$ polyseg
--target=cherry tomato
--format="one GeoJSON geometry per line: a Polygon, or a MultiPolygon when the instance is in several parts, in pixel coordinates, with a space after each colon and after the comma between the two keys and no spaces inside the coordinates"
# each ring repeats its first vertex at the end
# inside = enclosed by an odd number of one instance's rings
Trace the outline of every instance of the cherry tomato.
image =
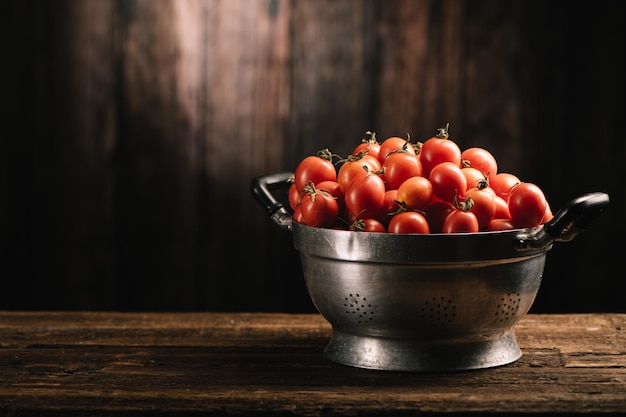
{"type": "Polygon", "coordinates": [[[294,173],[294,180],[297,189],[301,194],[306,184],[310,182],[314,184],[327,180],[336,180],[337,174],[336,168],[332,161],[332,154],[327,148],[318,152],[318,154],[309,156],[303,159],[297,166],[294,173]]]}
{"type": "Polygon", "coordinates": [[[344,193],[348,185],[353,181],[356,176],[365,176],[367,172],[377,171],[381,171],[382,167],[378,159],[373,156],[362,154],[355,156],[350,156],[343,163],[339,169],[337,175],[337,181],[341,189],[344,193]],[[363,168],[367,166],[367,169],[363,168]]]}
{"type": "Polygon", "coordinates": [[[359,218],[351,213],[345,206],[345,200],[344,203],[344,209],[340,214],[340,218],[344,223],[348,225],[352,224],[358,220],[359,220],[359,218]]]}
{"type": "Polygon", "coordinates": [[[443,162],[450,162],[461,168],[461,151],[458,145],[448,137],[448,125],[444,128],[440,128],[436,136],[430,138],[422,144],[420,154],[420,159],[422,163],[422,171],[424,176],[428,177],[432,169],[443,162]]]}
{"type": "Polygon", "coordinates": [[[505,172],[502,172],[495,175],[489,177],[489,186],[495,191],[497,195],[501,197],[506,201],[508,201],[510,191],[513,187],[522,182],[519,178],[513,174],[505,172]]]}
{"type": "Polygon", "coordinates": [[[508,204],[512,222],[514,226],[518,228],[533,227],[540,225],[543,218],[546,213],[546,208],[547,202],[543,191],[536,185],[532,183],[522,182],[511,189],[509,196],[508,204]]]}
{"type": "Polygon", "coordinates": [[[411,143],[407,140],[403,138],[394,136],[386,139],[381,143],[380,148],[378,155],[378,158],[381,164],[382,165],[389,154],[396,151],[400,150],[404,150],[410,153],[416,154],[415,149],[411,143]]]}
{"type": "Polygon", "coordinates": [[[301,206],[297,206],[292,216],[292,220],[299,223],[304,224],[305,224],[305,222],[302,216],[302,213],[301,206]]]}
{"type": "Polygon", "coordinates": [[[508,204],[501,196],[495,195],[494,198],[494,204],[496,208],[494,215],[494,219],[505,219],[510,220],[510,214],[508,204]]]}
{"type": "Polygon", "coordinates": [[[476,187],[483,188],[487,185],[487,180],[485,176],[478,169],[470,167],[464,167],[461,169],[467,180],[467,187],[470,188],[476,187]]]}
{"type": "Polygon", "coordinates": [[[305,224],[315,227],[329,228],[335,225],[339,214],[339,208],[336,199],[328,192],[315,189],[315,187],[306,185],[300,204],[302,217],[305,224]]]}
{"type": "Polygon", "coordinates": [[[376,219],[368,218],[366,219],[362,219],[358,220],[350,225],[349,230],[358,231],[380,233],[385,233],[387,230],[384,224],[376,219]]]}
{"type": "Polygon", "coordinates": [[[438,201],[433,201],[426,207],[425,212],[425,216],[427,220],[429,225],[430,233],[441,233],[443,224],[447,216],[455,209],[453,205],[447,202],[436,200],[438,201]]]}
{"type": "Polygon", "coordinates": [[[383,178],[385,181],[388,189],[397,189],[406,180],[415,176],[421,176],[422,172],[421,162],[416,154],[403,151],[396,151],[388,155],[383,164],[383,178]]]}
{"type": "Polygon", "coordinates": [[[446,217],[442,226],[442,233],[474,233],[479,231],[479,226],[477,217],[470,211],[455,209],[446,217]]]}
{"type": "Polygon", "coordinates": [[[495,193],[486,189],[480,189],[475,187],[469,190],[465,193],[465,198],[471,198],[472,202],[472,207],[468,210],[474,213],[478,221],[479,229],[483,229],[487,227],[490,221],[494,218],[496,210],[496,206],[494,201],[495,193]]]}
{"type": "Polygon", "coordinates": [[[430,232],[428,223],[424,215],[416,211],[406,211],[394,215],[391,219],[388,226],[388,233],[401,234],[427,234],[430,232]]]}
{"type": "Polygon", "coordinates": [[[336,200],[339,207],[340,213],[344,211],[345,205],[344,198],[344,194],[339,185],[337,181],[332,181],[326,180],[328,181],[323,181],[317,184],[316,188],[321,191],[326,191],[332,195],[336,200]]]}
{"type": "Polygon", "coordinates": [[[433,194],[433,186],[427,178],[420,176],[414,176],[404,181],[397,190],[397,194],[396,201],[400,203],[406,210],[423,210],[428,205],[432,198],[433,194]]]}
{"type": "Polygon", "coordinates": [[[489,231],[499,231],[510,230],[515,229],[515,228],[509,219],[499,218],[495,218],[491,220],[492,221],[488,224],[487,229],[489,231]]]}
{"type": "Polygon", "coordinates": [[[344,193],[346,208],[353,217],[357,219],[374,218],[379,214],[384,200],[386,191],[384,182],[381,176],[373,172],[369,172],[363,176],[357,176],[347,187],[344,193]]]}
{"type": "Polygon", "coordinates": [[[380,221],[385,225],[388,225],[391,216],[397,212],[401,209],[400,205],[397,201],[398,190],[386,190],[384,199],[383,203],[376,218],[380,221]]]}
{"type": "Polygon", "coordinates": [[[467,180],[460,167],[454,163],[449,161],[447,162],[443,162],[435,166],[430,173],[429,178],[433,188],[433,192],[435,196],[444,201],[452,203],[457,196],[463,196],[467,189],[467,180]]]}
{"type": "Polygon", "coordinates": [[[354,148],[352,155],[356,156],[360,154],[366,154],[377,158],[381,147],[380,143],[376,140],[375,133],[369,131],[365,133],[363,141],[358,145],[354,148]]]}
{"type": "Polygon", "coordinates": [[[295,211],[296,207],[300,205],[300,201],[301,199],[300,194],[297,189],[295,185],[295,183],[294,183],[289,187],[288,196],[288,201],[291,208],[291,209],[295,211]]]}
{"type": "Polygon", "coordinates": [[[546,202],[546,211],[541,221],[541,225],[542,224],[551,220],[554,218],[551,208],[548,202],[546,202]]]}
{"type": "Polygon", "coordinates": [[[464,150],[461,154],[462,164],[463,167],[471,167],[477,169],[486,177],[491,177],[497,175],[498,166],[495,157],[490,152],[483,148],[477,147],[473,147],[464,150]]]}

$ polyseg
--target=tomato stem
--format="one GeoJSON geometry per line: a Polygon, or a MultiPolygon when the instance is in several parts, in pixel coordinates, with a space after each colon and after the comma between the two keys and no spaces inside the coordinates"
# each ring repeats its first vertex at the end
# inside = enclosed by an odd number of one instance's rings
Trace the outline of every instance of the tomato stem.
{"type": "Polygon", "coordinates": [[[488,174],[483,178],[478,180],[476,185],[479,190],[483,190],[489,187],[489,181],[488,174]]]}
{"type": "Polygon", "coordinates": [[[362,140],[362,142],[370,144],[379,144],[376,138],[376,133],[371,131],[366,131],[362,140]]]}
{"type": "Polygon", "coordinates": [[[333,158],[336,157],[341,158],[341,156],[332,153],[329,149],[325,148],[318,151],[316,155],[321,158],[332,162],[333,158]]]}
{"type": "Polygon", "coordinates": [[[392,216],[396,214],[408,211],[407,206],[406,208],[406,203],[398,200],[394,200],[395,203],[397,203],[397,207],[392,211],[388,214],[391,215],[393,215],[392,216]]]}
{"type": "Polygon", "coordinates": [[[439,138],[448,139],[449,137],[449,123],[447,123],[446,126],[437,130],[436,137],[439,138]]]}
{"type": "Polygon", "coordinates": [[[455,194],[453,202],[454,207],[459,210],[464,211],[470,211],[474,206],[474,202],[471,196],[469,196],[463,201],[459,201],[458,198],[458,193],[455,189],[455,194]]]}
{"type": "Polygon", "coordinates": [[[319,194],[323,194],[331,197],[335,199],[337,199],[335,197],[331,195],[328,191],[321,189],[317,189],[312,181],[309,181],[308,183],[304,185],[303,189],[302,194],[310,194],[313,201],[315,201],[317,195],[319,194]]]}
{"type": "Polygon", "coordinates": [[[403,145],[402,147],[394,150],[390,153],[407,153],[409,152],[408,149],[410,145],[414,150],[416,148],[411,144],[409,140],[407,140],[403,145]]]}
{"type": "Polygon", "coordinates": [[[369,150],[361,150],[354,154],[355,155],[349,154],[346,158],[342,158],[338,160],[335,164],[338,164],[346,162],[352,162],[360,160],[368,154],[369,150]]]}
{"type": "Polygon", "coordinates": [[[349,230],[354,231],[363,231],[365,228],[365,222],[361,219],[356,220],[356,221],[349,225],[349,230]]]}

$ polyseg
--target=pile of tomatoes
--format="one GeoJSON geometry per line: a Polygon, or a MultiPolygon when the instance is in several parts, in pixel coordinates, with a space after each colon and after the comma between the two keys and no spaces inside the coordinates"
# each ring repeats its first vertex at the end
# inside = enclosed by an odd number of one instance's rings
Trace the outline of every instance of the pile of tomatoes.
{"type": "Polygon", "coordinates": [[[297,165],[289,192],[289,203],[293,211],[293,220],[310,226],[361,231],[403,234],[412,233],[466,233],[534,227],[552,219],[553,215],[542,189],[534,183],[524,182],[512,173],[498,171],[498,165],[494,156],[484,148],[474,147],[461,150],[457,143],[450,140],[447,126],[437,130],[437,134],[422,143],[411,143],[409,139],[393,136],[379,143],[374,133],[368,132],[347,158],[342,158],[326,149],[305,158],[297,165]]]}

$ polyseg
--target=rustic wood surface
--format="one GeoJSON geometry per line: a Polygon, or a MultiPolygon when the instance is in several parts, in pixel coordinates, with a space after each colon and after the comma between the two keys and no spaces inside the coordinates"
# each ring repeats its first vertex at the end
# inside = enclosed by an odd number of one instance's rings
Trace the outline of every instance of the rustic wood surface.
{"type": "Polygon", "coordinates": [[[542,186],[555,209],[584,192],[603,191],[611,194],[612,208],[581,237],[550,252],[543,286],[535,304],[536,312],[624,312],[622,260],[610,254],[626,232],[623,185],[625,86],[620,60],[626,47],[622,31],[626,2],[601,0],[585,7],[564,7],[562,3],[531,0],[341,0],[292,1],[288,0],[8,0],[1,15],[3,58],[0,145],[0,247],[7,270],[20,270],[20,280],[11,280],[13,290],[0,293],[0,308],[135,311],[246,311],[313,312],[290,235],[275,227],[249,194],[251,178],[278,170],[293,170],[299,160],[325,147],[345,157],[367,129],[376,131],[381,139],[394,134],[424,141],[449,121],[452,137],[463,147],[484,146],[498,158],[501,168],[542,186]]]}
{"type": "Polygon", "coordinates": [[[455,373],[413,373],[366,370],[336,364],[323,357],[322,351],[329,337],[330,327],[321,316],[313,314],[22,312],[0,312],[0,415],[15,416],[71,415],[92,416],[119,415],[245,415],[362,416],[483,413],[520,415],[562,413],[567,415],[626,414],[626,314],[527,315],[516,327],[517,338],[523,353],[522,359],[503,367],[455,373]]]}

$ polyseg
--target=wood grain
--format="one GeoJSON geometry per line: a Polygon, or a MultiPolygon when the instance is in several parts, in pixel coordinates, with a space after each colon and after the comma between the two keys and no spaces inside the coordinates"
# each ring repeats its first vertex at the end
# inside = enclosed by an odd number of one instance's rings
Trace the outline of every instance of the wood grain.
{"type": "Polygon", "coordinates": [[[624,208],[621,169],[626,152],[621,133],[626,93],[620,62],[625,46],[621,30],[625,3],[602,0],[587,8],[563,7],[559,3],[522,0],[380,0],[295,2],[286,0],[57,0],[10,0],[0,18],[3,29],[2,103],[0,139],[0,248],[8,270],[20,271],[9,291],[0,292],[0,307],[7,309],[155,311],[252,311],[313,312],[291,236],[276,227],[250,196],[249,183],[255,176],[281,170],[294,170],[298,161],[324,147],[344,156],[360,141],[365,130],[375,130],[380,140],[395,134],[423,142],[449,121],[452,136],[462,147],[481,146],[493,151],[502,169],[542,185],[554,210],[586,191],[605,191],[611,195],[613,208],[575,242],[556,246],[549,255],[544,282],[535,306],[537,312],[624,312],[624,283],[618,258],[609,255],[626,230],[618,215],[624,208]]]}
{"type": "Polygon", "coordinates": [[[460,414],[474,412],[492,415],[514,413],[518,415],[551,414],[585,415],[598,414],[623,415],[626,408],[626,316],[619,314],[527,315],[515,328],[524,355],[516,363],[497,368],[453,373],[410,373],[364,370],[331,363],[321,354],[330,334],[330,326],[317,314],[192,313],[2,312],[0,318],[0,413],[4,415],[150,415],[157,412],[161,415],[383,415],[460,414]]]}

